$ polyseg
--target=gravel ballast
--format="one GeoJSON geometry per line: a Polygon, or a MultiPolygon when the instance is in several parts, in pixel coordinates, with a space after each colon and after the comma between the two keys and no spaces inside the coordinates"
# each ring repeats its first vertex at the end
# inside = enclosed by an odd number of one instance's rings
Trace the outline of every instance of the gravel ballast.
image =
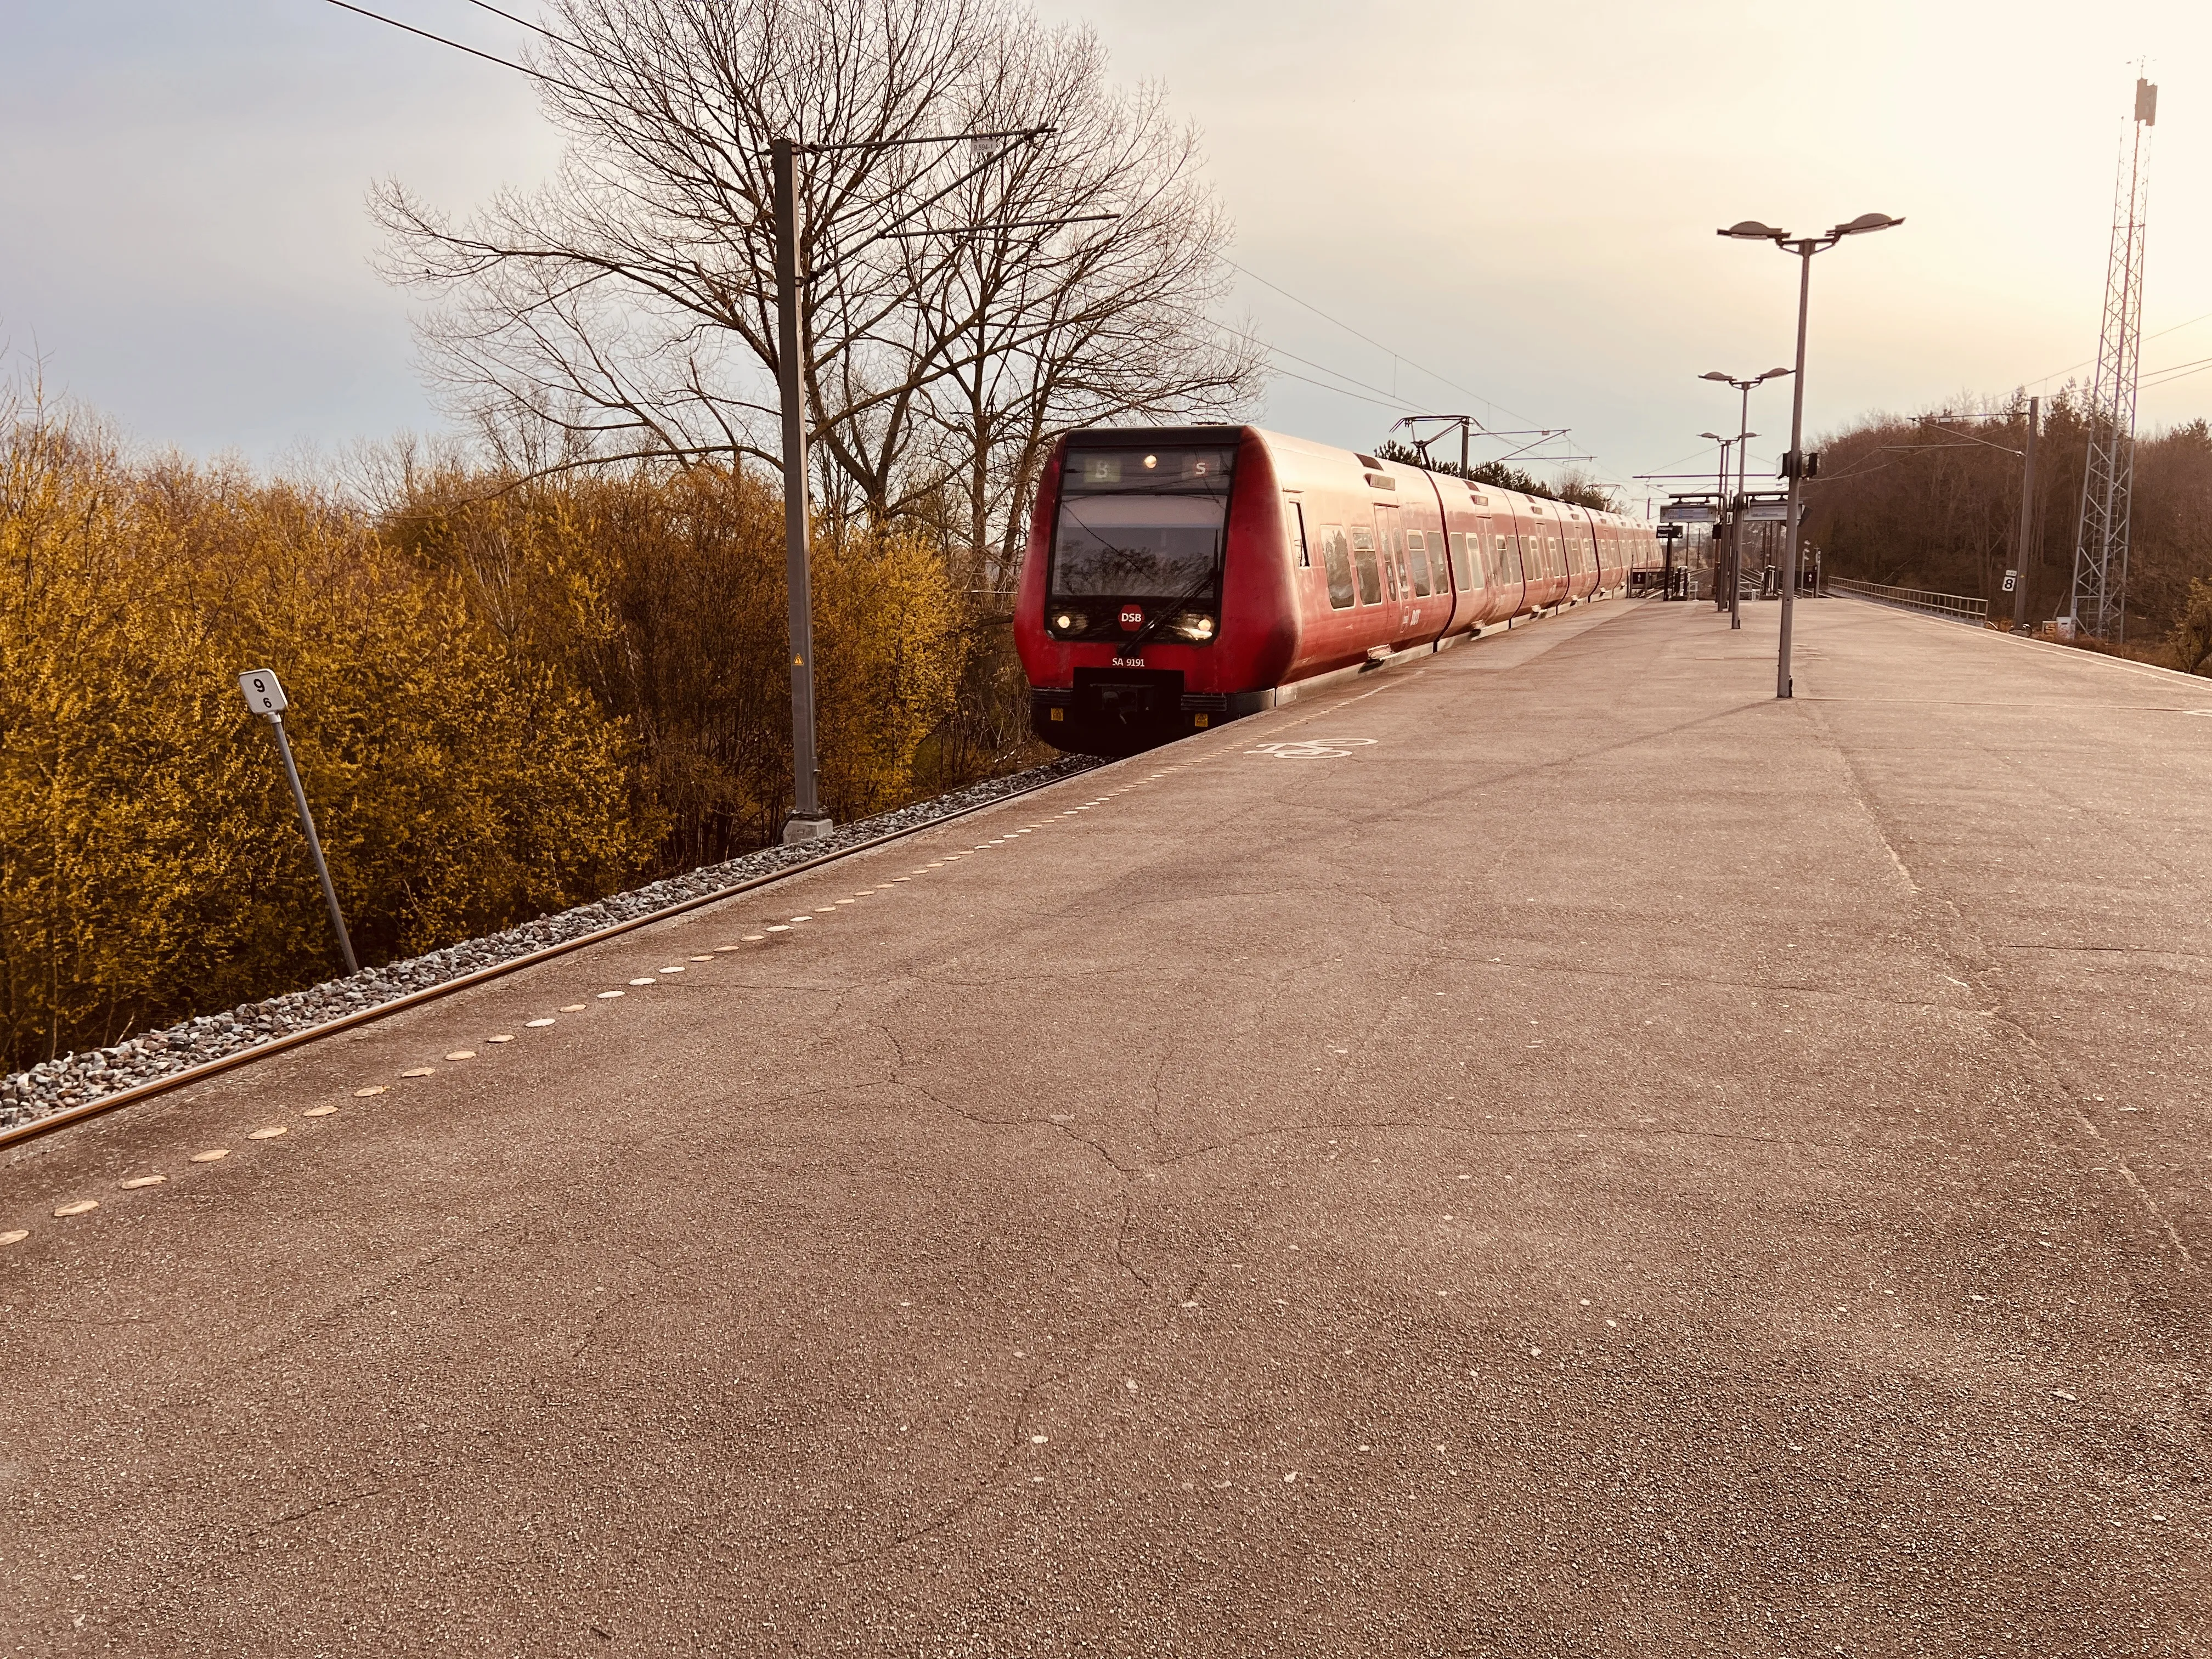
{"type": "Polygon", "coordinates": [[[70,1054],[0,1079],[0,1131],[370,1009],[630,920],[776,872],[873,839],[914,830],[1022,791],[1079,774],[1103,763],[1090,757],[1066,756],[1041,768],[985,781],[878,817],[839,827],[824,839],[793,845],[778,845],[600,899],[488,936],[221,1012],[202,1015],[102,1048],[70,1054]]]}

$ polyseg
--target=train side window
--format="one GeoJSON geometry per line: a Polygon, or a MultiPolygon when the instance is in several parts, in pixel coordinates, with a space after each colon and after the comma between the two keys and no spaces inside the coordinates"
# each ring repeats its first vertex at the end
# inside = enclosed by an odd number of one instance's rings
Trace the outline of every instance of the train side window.
{"type": "Polygon", "coordinates": [[[1519,548],[1513,535],[1499,534],[1497,538],[1497,550],[1501,578],[1508,586],[1521,585],[1526,578],[1519,548]]]}
{"type": "Polygon", "coordinates": [[[1321,530],[1330,605],[1334,608],[1348,608],[1354,604],[1354,586],[1352,562],[1344,531],[1338,526],[1324,526],[1321,530]]]}
{"type": "Polygon", "coordinates": [[[1364,526],[1353,526],[1351,534],[1357,574],[1359,602],[1364,605],[1378,605],[1382,599],[1382,585],[1373,532],[1364,526]]]}
{"type": "Polygon", "coordinates": [[[1468,546],[1468,538],[1467,532],[1453,532],[1449,533],[1448,543],[1450,562],[1456,586],[1462,591],[1482,584],[1470,580],[1468,546]]]}
{"type": "Polygon", "coordinates": [[[1410,562],[1413,590],[1417,597],[1429,597],[1431,592],[1431,581],[1425,533],[1416,529],[1405,533],[1410,562]]]}
{"type": "Polygon", "coordinates": [[[1303,515],[1302,504],[1295,500],[1286,500],[1286,529],[1296,556],[1295,562],[1298,568],[1311,568],[1311,558],[1303,515]]]}

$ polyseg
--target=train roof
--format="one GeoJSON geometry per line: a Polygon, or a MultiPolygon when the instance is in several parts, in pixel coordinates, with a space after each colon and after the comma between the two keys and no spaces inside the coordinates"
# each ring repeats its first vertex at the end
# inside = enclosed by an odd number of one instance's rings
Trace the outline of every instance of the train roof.
{"type": "Polygon", "coordinates": [[[1532,495],[1449,472],[1437,471],[1252,425],[1224,423],[1199,425],[1109,427],[1079,429],[1066,434],[1064,442],[1071,449],[1121,448],[1150,445],[1224,443],[1255,437],[1275,451],[1298,451],[1313,459],[1341,464],[1346,471],[1413,476],[1467,488],[1477,505],[1488,506],[1493,495],[1535,516],[1559,512],[1605,524],[1637,527],[1640,522],[1604,509],[1590,509],[1552,497],[1532,495]]]}

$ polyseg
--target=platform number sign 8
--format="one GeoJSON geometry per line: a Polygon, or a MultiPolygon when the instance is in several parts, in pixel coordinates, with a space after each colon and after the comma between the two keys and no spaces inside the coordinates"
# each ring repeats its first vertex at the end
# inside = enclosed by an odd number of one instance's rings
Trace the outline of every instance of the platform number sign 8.
{"type": "Polygon", "coordinates": [[[239,682],[241,691],[252,714],[266,717],[280,714],[288,708],[288,701],[274,671],[264,669],[246,672],[240,676],[239,682]]]}

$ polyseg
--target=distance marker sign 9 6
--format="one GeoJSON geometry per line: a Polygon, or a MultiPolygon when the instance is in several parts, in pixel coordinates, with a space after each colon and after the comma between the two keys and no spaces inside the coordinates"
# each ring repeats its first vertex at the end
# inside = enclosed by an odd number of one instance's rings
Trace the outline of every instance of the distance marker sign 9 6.
{"type": "Polygon", "coordinates": [[[263,669],[246,672],[239,676],[240,688],[251,710],[257,714],[272,718],[288,708],[288,701],[274,671],[263,669]]]}

